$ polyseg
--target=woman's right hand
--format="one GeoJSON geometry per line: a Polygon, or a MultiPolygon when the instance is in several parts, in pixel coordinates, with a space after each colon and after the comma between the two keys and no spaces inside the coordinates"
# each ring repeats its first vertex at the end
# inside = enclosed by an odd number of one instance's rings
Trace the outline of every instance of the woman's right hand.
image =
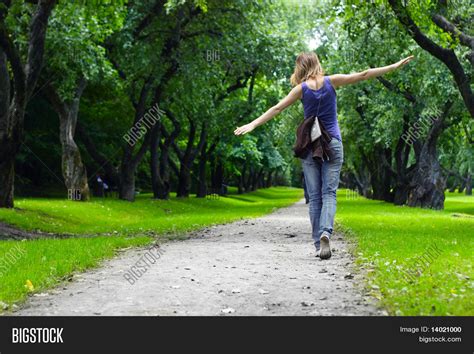
{"type": "Polygon", "coordinates": [[[409,63],[410,61],[414,59],[414,56],[412,55],[410,56],[405,58],[396,63],[395,64],[395,68],[397,69],[409,63]]]}

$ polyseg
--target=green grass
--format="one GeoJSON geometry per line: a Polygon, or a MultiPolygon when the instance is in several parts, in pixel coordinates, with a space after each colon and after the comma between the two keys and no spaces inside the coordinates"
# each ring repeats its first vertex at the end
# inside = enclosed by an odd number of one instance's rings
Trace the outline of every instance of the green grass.
{"type": "MultiPolygon", "coordinates": [[[[123,236],[106,237],[102,236],[90,238],[51,239],[43,239],[32,241],[0,241],[0,300],[8,305],[25,298],[28,293],[41,291],[66,279],[74,272],[97,266],[100,260],[112,257],[117,249],[132,246],[140,246],[148,244],[152,239],[148,237],[139,237],[127,238],[123,236]]],[[[0,312],[3,310],[0,305],[0,312]]]]}
{"type": "Polygon", "coordinates": [[[227,197],[221,197],[217,200],[191,197],[187,199],[173,198],[167,201],[151,199],[151,194],[140,195],[134,203],[113,199],[95,199],[88,203],[75,202],[64,199],[50,199],[38,198],[18,199],[15,203],[16,210],[0,209],[0,220],[27,230],[39,230],[56,233],[64,233],[84,235],[89,234],[105,234],[110,233],[127,235],[134,234],[141,234],[149,231],[159,233],[174,231],[185,231],[211,224],[229,222],[241,218],[256,217],[269,212],[276,208],[288,205],[302,197],[302,190],[294,188],[276,187],[241,195],[232,194],[227,197]]]}
{"type": "Polygon", "coordinates": [[[31,198],[16,200],[16,209],[10,210],[0,209],[0,221],[25,229],[64,234],[87,235],[102,235],[90,237],[77,237],[65,239],[46,239],[22,241],[0,241],[0,301],[8,305],[25,299],[29,293],[43,291],[68,278],[72,274],[97,265],[102,259],[112,257],[118,249],[133,246],[141,246],[150,243],[153,239],[150,235],[169,238],[181,238],[186,231],[213,224],[230,222],[239,219],[260,216],[277,208],[289,205],[302,197],[302,190],[293,188],[276,187],[241,195],[231,195],[214,200],[192,198],[186,199],[173,198],[168,201],[151,200],[150,195],[142,195],[133,203],[110,199],[97,199],[86,203],[57,199],[31,198]]]}
{"type": "MultiPolygon", "coordinates": [[[[118,248],[145,245],[153,240],[148,234],[170,237],[179,237],[186,231],[212,224],[229,222],[240,218],[257,217],[280,207],[288,205],[302,197],[302,190],[289,188],[271,188],[243,195],[234,194],[217,200],[172,198],[169,202],[152,200],[149,195],[140,195],[135,203],[124,202],[112,199],[96,199],[88,203],[81,203],[58,199],[30,198],[17,200],[16,205],[19,209],[10,210],[0,209],[0,221],[26,229],[39,229],[47,232],[102,236],[61,239],[46,239],[30,241],[0,241],[0,301],[10,304],[25,298],[31,291],[26,284],[28,279],[33,286],[34,292],[43,291],[75,272],[96,266],[102,259],[112,257],[118,248]],[[5,270],[5,255],[14,253],[18,259],[5,270]]],[[[473,251],[474,247],[474,197],[448,192],[444,211],[437,211],[395,206],[389,203],[358,198],[346,197],[346,191],[339,191],[337,219],[338,227],[355,241],[357,263],[367,274],[367,288],[392,315],[474,315],[473,251]],[[411,280],[405,277],[403,271],[418,269],[412,264],[415,258],[424,254],[431,245],[435,245],[443,251],[411,280]]]]}
{"type": "Polygon", "coordinates": [[[457,193],[447,193],[444,211],[439,211],[395,206],[389,203],[358,198],[346,197],[346,191],[338,191],[338,210],[336,216],[339,228],[356,241],[356,250],[357,262],[368,275],[368,287],[373,295],[378,298],[391,315],[474,315],[474,274],[473,270],[474,252],[474,197],[461,195],[457,193]],[[422,266],[413,265],[415,258],[426,253],[431,245],[436,245],[442,252],[438,255],[432,253],[431,259],[422,266]],[[404,276],[404,271],[415,271],[417,275],[410,279],[404,276]]]}

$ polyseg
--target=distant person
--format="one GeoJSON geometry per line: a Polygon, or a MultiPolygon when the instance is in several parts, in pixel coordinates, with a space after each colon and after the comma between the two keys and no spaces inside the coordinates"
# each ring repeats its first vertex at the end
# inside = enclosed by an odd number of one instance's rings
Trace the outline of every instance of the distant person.
{"type": "Polygon", "coordinates": [[[96,177],[97,188],[96,195],[100,197],[102,197],[107,196],[107,195],[109,191],[109,187],[107,183],[106,184],[100,175],[101,174],[97,174],[96,177]]]}
{"type": "Polygon", "coordinates": [[[228,185],[223,183],[222,183],[221,191],[221,195],[223,196],[227,196],[228,192],[228,185]]]}
{"type": "Polygon", "coordinates": [[[304,146],[303,153],[295,151],[295,155],[301,158],[309,201],[309,212],[312,229],[312,235],[316,249],[316,256],[325,259],[331,258],[330,238],[332,233],[336,208],[336,191],[338,187],[340,173],[343,161],[343,145],[337,118],[336,88],[380,76],[403,66],[412,60],[413,56],[408,57],[388,66],[369,69],[362,72],[351,74],[338,74],[326,76],[316,54],[311,51],[298,55],[294,72],[291,78],[291,83],[294,87],[286,97],[258,118],[247,124],[235,129],[234,134],[239,135],[248,133],[273,118],[295,102],[301,100],[304,110],[304,119],[299,128],[296,146],[304,146]],[[316,116],[320,124],[322,136],[313,142],[311,133],[316,116]]]}

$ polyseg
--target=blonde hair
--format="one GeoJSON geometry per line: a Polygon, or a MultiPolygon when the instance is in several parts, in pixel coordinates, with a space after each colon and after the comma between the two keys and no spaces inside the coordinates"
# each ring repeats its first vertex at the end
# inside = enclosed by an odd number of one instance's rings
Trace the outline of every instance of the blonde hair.
{"type": "Polygon", "coordinates": [[[295,68],[290,80],[292,86],[295,86],[305,81],[310,78],[315,78],[319,75],[324,75],[324,71],[320,63],[318,56],[313,52],[303,52],[298,55],[295,62],[295,68]]]}

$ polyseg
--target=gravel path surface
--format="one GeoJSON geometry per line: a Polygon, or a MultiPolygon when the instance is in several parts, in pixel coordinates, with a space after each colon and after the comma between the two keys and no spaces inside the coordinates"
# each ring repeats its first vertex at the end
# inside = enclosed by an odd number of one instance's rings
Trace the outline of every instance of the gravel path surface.
{"type": "Polygon", "coordinates": [[[333,257],[329,260],[323,261],[314,257],[307,206],[301,201],[293,205],[257,219],[243,220],[229,224],[210,227],[193,233],[191,239],[164,243],[159,250],[133,249],[122,252],[114,259],[104,262],[100,268],[74,276],[72,281],[46,293],[30,297],[24,306],[12,314],[21,315],[184,315],[379,315],[385,314],[374,306],[371,298],[361,292],[362,275],[353,273],[353,261],[348,251],[348,244],[339,234],[332,237],[333,257]],[[141,257],[148,259],[146,271],[140,278],[127,281],[124,276],[141,257]]]}

